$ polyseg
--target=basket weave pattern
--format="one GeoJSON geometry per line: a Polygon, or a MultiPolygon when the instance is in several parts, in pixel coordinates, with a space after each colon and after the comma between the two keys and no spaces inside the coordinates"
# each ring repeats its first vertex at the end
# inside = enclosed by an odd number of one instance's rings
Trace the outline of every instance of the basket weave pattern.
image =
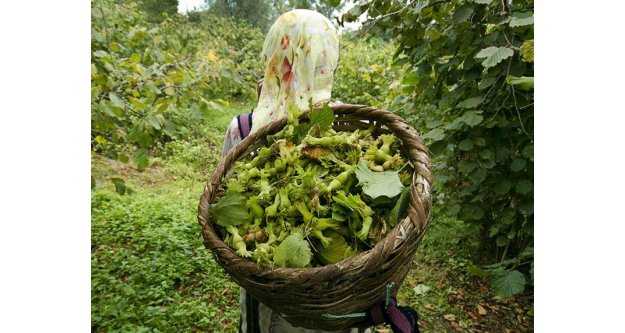
{"type": "Polygon", "coordinates": [[[278,268],[260,267],[251,260],[240,257],[221,240],[210,219],[209,207],[215,198],[222,179],[227,176],[236,161],[244,157],[264,144],[266,136],[277,132],[286,125],[286,118],[274,122],[253,133],[232,149],[219,163],[205,187],[198,208],[198,221],[202,228],[205,246],[213,251],[219,263],[237,283],[261,302],[277,312],[294,326],[314,329],[337,330],[357,325],[363,318],[324,318],[323,314],[339,315],[365,311],[374,304],[384,300],[386,284],[395,282],[392,292],[394,296],[409,271],[418,245],[425,232],[431,209],[431,199],[430,188],[432,181],[427,149],[415,130],[400,117],[388,111],[362,105],[343,104],[332,107],[335,116],[334,129],[352,131],[356,129],[369,127],[372,121],[377,127],[376,133],[393,132],[402,142],[402,154],[411,162],[414,172],[406,218],[400,222],[380,241],[371,249],[334,264],[311,268],[278,268]]]}

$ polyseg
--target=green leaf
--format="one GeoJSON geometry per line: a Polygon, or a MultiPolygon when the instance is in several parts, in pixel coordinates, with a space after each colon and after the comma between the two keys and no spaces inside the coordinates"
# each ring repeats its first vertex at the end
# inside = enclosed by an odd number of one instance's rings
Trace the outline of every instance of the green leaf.
{"type": "Polygon", "coordinates": [[[514,209],[509,207],[502,212],[502,213],[500,217],[500,222],[505,225],[509,225],[513,223],[516,219],[516,213],[514,209]]]}
{"type": "Polygon", "coordinates": [[[526,163],[526,160],[518,158],[515,158],[512,162],[510,166],[510,170],[514,172],[517,172],[521,170],[525,167],[526,163]]]}
{"type": "Polygon", "coordinates": [[[527,158],[531,161],[533,161],[534,152],[534,148],[533,144],[526,146],[522,151],[522,156],[526,157],[527,158]]]}
{"type": "Polygon", "coordinates": [[[170,96],[175,95],[176,91],[176,89],[174,87],[170,86],[163,88],[163,91],[165,94],[170,96]]]}
{"type": "Polygon", "coordinates": [[[494,189],[495,193],[502,195],[508,193],[512,186],[510,181],[508,180],[501,180],[493,186],[493,191],[494,189]]]}
{"type": "Polygon", "coordinates": [[[91,175],[91,189],[95,189],[96,185],[96,181],[93,175],[91,175]]]}
{"type": "Polygon", "coordinates": [[[496,82],[496,78],[489,78],[491,77],[481,80],[478,84],[478,88],[479,90],[483,90],[491,86],[496,82]]]}
{"type": "Polygon", "coordinates": [[[125,106],[122,100],[114,93],[110,93],[109,96],[109,98],[111,102],[114,106],[119,108],[124,109],[125,106]]]}
{"type": "Polygon", "coordinates": [[[139,63],[141,60],[141,56],[137,54],[132,54],[129,59],[131,63],[132,62],[135,63],[139,63]]]}
{"type": "Polygon", "coordinates": [[[497,149],[495,154],[498,161],[503,161],[509,158],[510,153],[508,149],[504,147],[501,147],[497,149]]]}
{"type": "Polygon", "coordinates": [[[467,112],[466,112],[459,118],[458,119],[463,122],[472,127],[477,125],[481,123],[483,121],[483,117],[480,113],[482,112],[480,111],[469,111],[467,112]]]}
{"type": "Polygon", "coordinates": [[[384,196],[392,198],[401,193],[404,187],[401,182],[397,171],[372,172],[365,162],[361,160],[355,170],[355,173],[359,181],[359,185],[361,185],[365,194],[375,200],[377,197],[384,196]]]}
{"type": "Polygon", "coordinates": [[[138,149],[135,153],[133,157],[134,162],[135,162],[137,168],[142,171],[146,169],[148,165],[148,159],[147,152],[146,150],[142,148],[143,149],[138,149]]]}
{"type": "Polygon", "coordinates": [[[466,206],[463,210],[463,215],[468,219],[475,220],[479,220],[483,218],[484,216],[484,211],[479,207],[475,205],[470,205],[472,206],[466,206]]]}
{"type": "Polygon", "coordinates": [[[92,7],[91,10],[91,15],[97,18],[101,18],[102,17],[102,13],[101,9],[96,7],[92,7]]]}
{"type": "Polygon", "coordinates": [[[461,160],[458,164],[458,168],[460,172],[464,174],[468,174],[475,169],[477,165],[475,162],[467,160],[461,160]]]}
{"type": "Polygon", "coordinates": [[[298,143],[300,143],[302,140],[307,134],[311,128],[310,124],[308,123],[301,123],[294,128],[293,137],[293,142],[298,143]]]}
{"type": "Polygon", "coordinates": [[[521,90],[532,90],[534,87],[534,77],[524,77],[526,76],[519,77],[511,76],[507,76],[506,81],[508,84],[512,85],[521,90]]]}
{"type": "Polygon", "coordinates": [[[109,104],[104,101],[100,101],[98,109],[103,113],[111,117],[117,117],[117,114],[114,112],[113,111],[109,105],[109,104]]]}
{"type": "Polygon", "coordinates": [[[457,7],[453,15],[452,19],[455,24],[461,23],[469,19],[473,13],[474,11],[473,7],[467,4],[457,7]]]}
{"type": "Polygon", "coordinates": [[[500,247],[506,246],[508,242],[508,241],[507,237],[501,235],[497,237],[496,241],[496,245],[500,247]]]}
{"type": "Polygon", "coordinates": [[[338,262],[349,257],[353,256],[355,252],[348,244],[343,236],[336,232],[329,232],[327,231],[323,233],[328,237],[332,239],[328,247],[319,246],[316,254],[316,258],[325,265],[337,263],[338,262]]]}
{"type": "Polygon", "coordinates": [[[401,216],[403,216],[407,208],[410,195],[410,187],[405,187],[402,192],[397,202],[391,211],[389,217],[389,225],[393,228],[401,216]]]}
{"type": "Polygon", "coordinates": [[[312,256],[312,253],[308,243],[299,232],[295,232],[284,239],[276,249],[273,258],[276,265],[284,267],[303,268],[309,264],[312,256]]]}
{"type": "Polygon", "coordinates": [[[474,108],[481,104],[482,103],[484,99],[482,96],[477,96],[479,97],[474,97],[466,99],[460,102],[457,106],[457,107],[462,108],[474,108]]]}
{"type": "Polygon", "coordinates": [[[489,237],[493,237],[499,233],[499,226],[497,225],[492,225],[489,232],[489,237]]]}
{"type": "Polygon", "coordinates": [[[498,64],[505,59],[506,59],[513,55],[514,53],[513,49],[506,47],[498,47],[492,46],[481,50],[474,58],[487,58],[481,63],[485,68],[489,68],[494,66],[498,64]]]}
{"type": "Polygon", "coordinates": [[[154,116],[155,115],[150,115],[147,119],[150,124],[154,129],[159,130],[161,129],[161,125],[159,120],[158,117],[154,116]]]}
{"type": "Polygon", "coordinates": [[[444,137],[444,133],[443,129],[439,128],[435,128],[424,134],[422,137],[424,140],[429,139],[433,141],[439,141],[443,139],[444,137]]]}
{"type": "Polygon", "coordinates": [[[127,190],[125,183],[123,179],[114,177],[116,178],[111,178],[111,180],[113,183],[115,187],[116,192],[121,195],[124,195],[126,192],[126,188],[127,190]]]}
{"type": "Polygon", "coordinates": [[[129,157],[127,155],[123,154],[119,154],[118,156],[118,160],[123,163],[128,163],[129,161],[129,157]]]}
{"type": "Polygon", "coordinates": [[[533,185],[531,181],[527,180],[522,180],[518,182],[515,187],[517,193],[522,194],[526,194],[532,191],[533,187],[533,185]]]}
{"type": "Polygon", "coordinates": [[[533,12],[529,11],[530,12],[515,12],[512,14],[512,18],[509,24],[510,27],[514,27],[523,26],[534,24],[534,21],[533,12]]]}
{"type": "Polygon", "coordinates": [[[483,181],[486,177],[487,173],[486,170],[482,169],[483,168],[478,168],[469,175],[469,179],[475,183],[479,183],[483,181]]]}
{"type": "Polygon", "coordinates": [[[521,213],[528,216],[532,214],[533,214],[533,201],[526,201],[519,204],[518,209],[521,213]]]}
{"type": "Polygon", "coordinates": [[[443,154],[446,150],[447,148],[447,144],[443,141],[438,141],[430,144],[428,148],[433,155],[439,155],[443,154]]]}
{"type": "Polygon", "coordinates": [[[470,265],[467,269],[467,273],[472,276],[478,276],[483,277],[492,275],[492,271],[482,269],[474,265],[470,265]]]}
{"type": "Polygon", "coordinates": [[[464,139],[459,143],[458,148],[463,151],[468,151],[472,150],[474,146],[472,141],[469,139],[464,139]]]}
{"type": "Polygon", "coordinates": [[[490,169],[496,166],[496,164],[495,160],[491,159],[485,159],[480,163],[482,167],[486,169],[490,169]]]}
{"type": "Polygon", "coordinates": [[[489,4],[493,2],[495,0],[471,0],[475,3],[480,4],[489,4]]]}
{"type": "Polygon", "coordinates": [[[100,58],[108,56],[108,53],[107,52],[102,50],[99,50],[93,53],[94,57],[98,57],[100,58]]]}
{"type": "Polygon", "coordinates": [[[501,271],[497,273],[494,277],[492,281],[492,285],[496,292],[496,295],[500,297],[509,297],[521,293],[524,289],[526,282],[525,276],[517,270],[512,271],[501,271]]]}
{"type": "Polygon", "coordinates": [[[418,296],[421,295],[425,295],[431,288],[423,284],[419,284],[413,288],[414,293],[418,296]]]}
{"type": "Polygon", "coordinates": [[[310,127],[317,125],[319,125],[321,132],[331,128],[333,122],[335,118],[334,114],[332,110],[328,105],[329,104],[324,104],[323,109],[317,109],[313,110],[310,114],[310,127]]]}
{"type": "Polygon", "coordinates": [[[493,159],[494,155],[494,153],[489,149],[483,149],[485,150],[481,150],[479,153],[480,158],[484,160],[488,160],[493,159]]]}
{"type": "Polygon", "coordinates": [[[232,191],[228,191],[225,196],[221,198],[217,203],[211,204],[211,216],[213,221],[217,224],[224,227],[231,225],[237,226],[244,223],[248,216],[245,197],[239,193],[232,191]]]}

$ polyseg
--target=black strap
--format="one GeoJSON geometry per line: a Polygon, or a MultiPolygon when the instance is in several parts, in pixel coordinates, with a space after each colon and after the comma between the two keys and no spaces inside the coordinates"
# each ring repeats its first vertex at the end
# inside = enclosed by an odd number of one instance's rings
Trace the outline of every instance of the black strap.
{"type": "Polygon", "coordinates": [[[254,298],[247,292],[245,294],[246,313],[247,331],[241,333],[260,333],[259,318],[259,302],[254,298]]]}

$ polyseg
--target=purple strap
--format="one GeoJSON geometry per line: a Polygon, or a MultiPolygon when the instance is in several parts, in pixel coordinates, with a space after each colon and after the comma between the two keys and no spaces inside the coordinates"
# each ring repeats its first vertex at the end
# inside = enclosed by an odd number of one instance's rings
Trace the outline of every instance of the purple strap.
{"type": "Polygon", "coordinates": [[[252,115],[253,114],[249,113],[248,114],[240,115],[237,116],[237,119],[239,127],[240,134],[242,139],[246,138],[249,134],[251,130],[252,122],[252,115]]]}
{"type": "Polygon", "coordinates": [[[388,305],[385,307],[385,302],[381,302],[375,305],[367,311],[366,315],[368,324],[372,326],[384,323],[389,323],[394,333],[419,333],[418,323],[418,316],[415,310],[409,307],[401,306],[397,306],[397,302],[395,298],[390,298],[388,305]]]}

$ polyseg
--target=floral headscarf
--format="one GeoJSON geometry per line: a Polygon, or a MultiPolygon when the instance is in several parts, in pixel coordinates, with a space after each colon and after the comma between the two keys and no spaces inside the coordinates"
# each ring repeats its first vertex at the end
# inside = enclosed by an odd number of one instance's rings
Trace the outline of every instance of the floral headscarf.
{"type": "Polygon", "coordinates": [[[303,110],[308,109],[309,99],[315,104],[329,100],[331,96],[333,77],[338,61],[338,37],[336,29],[326,17],[316,11],[298,9],[283,13],[271,27],[265,40],[262,53],[266,63],[264,80],[258,104],[253,113],[253,120],[252,133],[266,125],[285,116],[290,105],[295,105],[303,110]]]}

